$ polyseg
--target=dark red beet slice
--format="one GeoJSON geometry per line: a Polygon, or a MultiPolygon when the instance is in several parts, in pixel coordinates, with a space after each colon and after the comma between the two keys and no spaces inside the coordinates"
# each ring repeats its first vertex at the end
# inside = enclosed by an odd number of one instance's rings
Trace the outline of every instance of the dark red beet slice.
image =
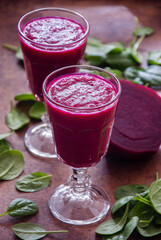
{"type": "Polygon", "coordinates": [[[153,90],[147,87],[135,84],[127,80],[121,80],[122,91],[119,102],[114,125],[109,148],[109,153],[125,159],[135,158],[157,152],[161,143],[161,97],[153,90]]]}

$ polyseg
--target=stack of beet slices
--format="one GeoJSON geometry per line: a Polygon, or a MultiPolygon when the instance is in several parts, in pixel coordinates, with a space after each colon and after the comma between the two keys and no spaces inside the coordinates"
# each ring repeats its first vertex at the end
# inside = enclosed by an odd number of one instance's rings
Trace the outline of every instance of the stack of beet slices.
{"type": "Polygon", "coordinates": [[[160,146],[161,142],[161,97],[153,90],[147,87],[135,84],[127,80],[121,80],[122,91],[119,102],[114,125],[109,148],[109,153],[123,159],[128,159],[139,158],[157,152],[160,146]]]}

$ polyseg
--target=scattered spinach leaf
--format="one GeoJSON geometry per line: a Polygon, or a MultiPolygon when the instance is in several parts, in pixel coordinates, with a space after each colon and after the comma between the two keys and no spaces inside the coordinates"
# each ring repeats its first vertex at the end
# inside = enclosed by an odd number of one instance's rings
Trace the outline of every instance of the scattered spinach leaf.
{"type": "Polygon", "coordinates": [[[156,225],[152,222],[149,226],[145,228],[140,228],[142,227],[137,226],[137,229],[140,234],[141,235],[145,237],[152,237],[157,235],[161,233],[161,227],[160,225],[156,225]]]}
{"type": "Polygon", "coordinates": [[[18,109],[13,106],[13,102],[11,100],[11,108],[10,112],[6,115],[5,120],[8,127],[13,130],[17,130],[21,128],[27,124],[28,124],[30,120],[29,119],[27,116],[18,109]]]}
{"type": "Polygon", "coordinates": [[[139,218],[135,216],[136,217],[131,218],[127,223],[123,229],[119,232],[113,235],[110,235],[103,238],[103,240],[127,240],[136,227],[139,220],[139,218]]]}
{"type": "Polygon", "coordinates": [[[16,187],[19,191],[28,192],[32,192],[39,191],[43,189],[49,185],[50,184],[51,176],[53,176],[45,173],[38,172],[34,172],[34,173],[24,176],[17,181],[16,183],[16,187]]]}
{"type": "Polygon", "coordinates": [[[30,100],[35,101],[35,98],[33,94],[31,93],[26,93],[24,94],[20,94],[16,95],[14,99],[17,101],[29,101],[30,100]]]}
{"type": "Polygon", "coordinates": [[[12,130],[8,132],[3,134],[0,134],[0,140],[4,139],[10,136],[14,131],[12,130]]]}
{"type": "Polygon", "coordinates": [[[159,179],[155,181],[150,185],[149,190],[149,196],[153,206],[156,211],[160,214],[161,214],[161,179],[159,179]]]}
{"type": "Polygon", "coordinates": [[[11,145],[8,143],[9,142],[4,139],[3,139],[1,140],[0,141],[0,154],[5,151],[8,150],[12,149],[11,148],[11,145]]]}
{"type": "Polygon", "coordinates": [[[129,218],[131,218],[135,216],[138,216],[139,217],[139,221],[138,225],[143,228],[148,226],[150,224],[151,220],[154,215],[154,209],[151,207],[141,202],[137,202],[136,204],[131,210],[129,214],[129,218]]]}
{"type": "Polygon", "coordinates": [[[129,200],[131,200],[135,197],[131,196],[125,196],[127,197],[123,197],[116,201],[112,207],[111,209],[111,213],[113,214],[125,205],[129,202],[131,201],[129,200]]]}
{"type": "Polygon", "coordinates": [[[38,212],[38,207],[36,203],[35,202],[28,199],[23,198],[19,198],[14,200],[9,204],[7,211],[1,214],[0,213],[0,217],[1,217],[8,214],[9,215],[13,217],[22,217],[26,216],[33,215],[38,212]]]}
{"type": "Polygon", "coordinates": [[[24,166],[24,159],[22,153],[16,150],[6,150],[0,154],[0,180],[11,180],[19,176],[23,170],[24,166]]]}
{"type": "Polygon", "coordinates": [[[29,111],[29,115],[31,118],[40,119],[42,118],[40,117],[42,117],[45,112],[46,114],[46,110],[45,105],[43,102],[38,102],[36,101],[31,107],[29,111]]]}
{"type": "Polygon", "coordinates": [[[18,59],[18,60],[23,61],[23,55],[20,47],[16,47],[16,46],[10,44],[4,43],[2,46],[5,48],[15,52],[16,56],[18,59]]]}
{"type": "Polygon", "coordinates": [[[134,31],[133,32],[134,36],[138,37],[143,36],[147,36],[152,35],[155,31],[153,28],[144,26],[140,26],[140,24],[138,19],[135,15],[135,17],[134,20],[135,18],[136,27],[134,31]]]}
{"type": "Polygon", "coordinates": [[[104,222],[101,224],[96,228],[96,232],[97,234],[106,235],[110,235],[118,232],[121,231],[125,224],[127,219],[128,214],[129,204],[127,204],[125,212],[123,216],[122,217],[122,218],[111,219],[111,220],[104,222]]]}
{"type": "Polygon", "coordinates": [[[69,231],[63,230],[47,231],[44,228],[37,224],[33,223],[25,222],[27,223],[20,223],[13,226],[12,227],[13,232],[20,238],[24,240],[34,240],[39,239],[44,237],[48,234],[53,233],[66,233],[69,231]]]}
{"type": "Polygon", "coordinates": [[[133,196],[133,197],[137,195],[135,194],[138,194],[143,193],[147,191],[149,187],[147,185],[139,184],[133,184],[131,185],[123,185],[117,188],[116,192],[115,193],[115,197],[117,200],[123,197],[129,196],[133,196]]]}
{"type": "Polygon", "coordinates": [[[148,55],[147,60],[148,64],[155,65],[161,65],[161,51],[157,50],[159,51],[152,51],[148,53],[148,55]]]}
{"type": "Polygon", "coordinates": [[[121,71],[117,69],[113,69],[109,67],[105,67],[104,69],[108,71],[114,75],[117,79],[123,79],[123,76],[122,71],[121,71]]]}
{"type": "Polygon", "coordinates": [[[161,85],[161,66],[157,66],[151,65],[145,69],[138,67],[129,67],[125,70],[124,74],[126,79],[127,79],[140,84],[145,85],[152,87],[160,87],[161,85]]]}

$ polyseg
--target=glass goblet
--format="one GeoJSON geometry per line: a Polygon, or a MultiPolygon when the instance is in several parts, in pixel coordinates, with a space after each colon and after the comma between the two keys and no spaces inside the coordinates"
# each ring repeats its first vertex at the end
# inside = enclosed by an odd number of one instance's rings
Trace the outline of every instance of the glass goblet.
{"type": "MultiPolygon", "coordinates": [[[[20,20],[18,24],[18,32],[24,59],[25,68],[30,88],[36,99],[43,102],[42,84],[47,75],[58,68],[74,64],[78,64],[81,60],[83,56],[89,31],[89,25],[85,18],[76,12],[62,8],[42,8],[30,12],[24,15],[20,20]]],[[[29,151],[35,155],[42,157],[52,158],[56,156],[53,144],[53,140],[50,126],[47,115],[42,117],[43,123],[34,126],[28,130],[25,136],[25,144],[29,151]]]]}
{"type": "Polygon", "coordinates": [[[67,183],[60,185],[54,192],[49,201],[49,206],[52,214],[62,221],[68,223],[76,225],[83,225],[96,222],[103,218],[107,213],[110,205],[107,194],[100,188],[92,184],[89,176],[87,172],[88,167],[95,166],[106,154],[110,138],[116,110],[121,89],[119,81],[110,73],[100,68],[89,66],[70,66],[59,69],[51,73],[45,80],[43,86],[44,97],[46,106],[50,119],[53,130],[53,135],[56,145],[58,159],[62,162],[72,167],[73,174],[67,183]]]}

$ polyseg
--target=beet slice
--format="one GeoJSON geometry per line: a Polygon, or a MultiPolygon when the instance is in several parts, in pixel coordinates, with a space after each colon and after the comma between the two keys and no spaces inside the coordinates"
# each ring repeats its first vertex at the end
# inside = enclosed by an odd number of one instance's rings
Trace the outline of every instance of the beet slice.
{"type": "Polygon", "coordinates": [[[118,157],[122,159],[128,159],[137,158],[142,156],[146,156],[157,152],[161,143],[161,97],[153,90],[147,87],[135,84],[127,80],[120,80],[122,88],[122,90],[116,116],[112,134],[109,149],[109,153],[118,157]]]}

